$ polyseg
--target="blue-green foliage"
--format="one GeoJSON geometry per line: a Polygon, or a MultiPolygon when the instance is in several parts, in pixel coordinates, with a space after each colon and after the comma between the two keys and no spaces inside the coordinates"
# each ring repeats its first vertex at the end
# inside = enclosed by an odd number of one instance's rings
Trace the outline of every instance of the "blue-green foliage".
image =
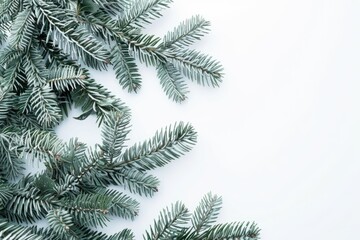
{"type": "MultiPolygon", "coordinates": [[[[126,143],[130,129],[130,112],[123,102],[92,78],[87,67],[105,71],[110,65],[114,70],[119,84],[130,92],[136,92],[140,89],[142,82],[138,66],[139,62],[156,68],[161,85],[167,96],[178,103],[186,99],[188,91],[185,77],[202,85],[218,86],[222,80],[223,71],[220,63],[209,56],[189,48],[196,41],[209,31],[209,22],[198,16],[185,20],[163,37],[143,33],[143,29],[154,20],[162,15],[162,11],[170,6],[171,0],[2,0],[0,4],[0,60],[0,239],[12,240],[16,239],[31,240],[48,239],[52,240],[83,239],[108,240],[134,240],[134,234],[126,228],[113,235],[104,234],[93,228],[105,226],[112,216],[133,220],[139,213],[139,204],[129,193],[145,196],[152,196],[158,191],[159,181],[150,171],[167,164],[191,150],[196,141],[197,135],[192,125],[181,122],[165,127],[148,140],[128,147],[126,143]],[[54,128],[66,117],[72,106],[81,108],[82,114],[75,119],[82,120],[93,114],[102,130],[102,141],[92,148],[75,138],[65,143],[57,137],[54,128]],[[42,161],[46,168],[40,173],[23,176],[24,161],[42,161]],[[48,226],[41,228],[30,225],[41,219],[48,220],[48,226]]],[[[208,194],[192,216],[183,204],[178,203],[163,211],[153,227],[144,235],[144,239],[257,239],[259,230],[256,226],[243,223],[226,224],[213,226],[220,208],[221,198],[208,194]]]]}

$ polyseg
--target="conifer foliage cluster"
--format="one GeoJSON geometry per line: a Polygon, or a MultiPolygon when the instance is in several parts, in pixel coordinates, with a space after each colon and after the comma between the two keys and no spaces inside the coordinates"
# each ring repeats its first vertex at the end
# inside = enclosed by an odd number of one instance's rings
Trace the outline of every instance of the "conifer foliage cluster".
{"type": "MultiPolygon", "coordinates": [[[[177,102],[185,101],[188,90],[185,82],[189,79],[203,85],[218,86],[223,76],[221,64],[207,55],[188,47],[209,31],[209,22],[198,15],[182,22],[162,38],[143,33],[143,29],[155,19],[161,16],[161,11],[169,6],[170,0],[0,0],[0,42],[1,46],[0,61],[0,239],[28,240],[51,239],[57,240],[78,239],[121,240],[135,239],[131,230],[119,228],[119,233],[108,236],[100,231],[113,216],[133,220],[139,213],[139,203],[128,193],[152,197],[158,190],[159,180],[148,171],[163,166],[191,150],[196,141],[196,132],[190,124],[179,122],[164,128],[156,133],[153,138],[129,147],[125,146],[130,127],[130,111],[122,102],[91,77],[87,68],[99,70],[114,69],[119,84],[130,92],[136,92],[140,89],[142,81],[137,64],[142,63],[156,68],[161,86],[168,97],[177,102]],[[81,121],[93,113],[102,131],[102,142],[91,148],[76,138],[64,143],[53,130],[67,115],[72,106],[80,107],[83,113],[76,118],[81,121]],[[23,176],[24,162],[41,161],[46,167],[45,171],[23,176]],[[48,227],[37,227],[32,223],[46,218],[48,227]],[[124,191],[114,190],[113,185],[122,186],[124,191]]],[[[158,219],[143,235],[143,239],[259,239],[259,229],[255,224],[244,222],[220,224],[215,224],[221,203],[221,197],[207,193],[192,215],[180,201],[162,211],[158,219]]]]}

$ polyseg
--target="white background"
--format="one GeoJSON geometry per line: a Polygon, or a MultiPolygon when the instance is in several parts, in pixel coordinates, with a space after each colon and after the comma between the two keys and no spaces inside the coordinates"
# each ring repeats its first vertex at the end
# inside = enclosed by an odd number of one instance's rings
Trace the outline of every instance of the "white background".
{"type": "MultiPolygon", "coordinates": [[[[104,231],[113,233],[125,227],[131,227],[139,240],[162,208],[181,199],[192,211],[205,193],[211,191],[222,196],[224,203],[219,222],[242,221],[255,221],[262,229],[261,235],[264,240],[345,239],[359,239],[360,194],[359,190],[360,174],[360,93],[360,46],[360,1],[342,0],[304,0],[300,1],[278,0],[267,1],[263,0],[178,0],[147,30],[160,36],[183,20],[195,14],[200,14],[212,22],[212,32],[194,47],[215,57],[223,63],[226,75],[220,88],[212,89],[199,86],[189,81],[191,92],[187,101],[181,105],[171,102],[162,91],[154,69],[142,67],[143,86],[139,94],[129,94],[118,85],[113,72],[93,72],[94,77],[124,101],[133,110],[132,131],[128,145],[151,137],[156,130],[180,120],[192,123],[198,132],[198,144],[189,154],[163,168],[152,172],[161,179],[160,191],[152,199],[133,196],[141,202],[140,215],[132,222],[115,218],[104,231]]],[[[62,139],[76,136],[91,146],[100,141],[100,134],[93,117],[82,122],[69,118],[56,130],[62,139]]]]}

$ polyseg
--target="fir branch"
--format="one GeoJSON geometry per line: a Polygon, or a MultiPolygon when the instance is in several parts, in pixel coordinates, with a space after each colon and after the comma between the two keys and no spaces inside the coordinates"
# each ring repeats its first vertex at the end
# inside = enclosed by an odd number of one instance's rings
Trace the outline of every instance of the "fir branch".
{"type": "Polygon", "coordinates": [[[43,172],[34,176],[33,186],[40,190],[41,194],[52,194],[54,193],[55,181],[51,178],[50,177],[47,171],[45,171],[43,172]]]}
{"type": "Polygon", "coordinates": [[[125,143],[127,135],[130,132],[129,128],[130,120],[129,116],[120,112],[111,112],[105,116],[102,126],[102,138],[103,140],[101,148],[104,153],[104,158],[111,162],[115,159],[119,157],[121,153],[125,143]]]}
{"type": "Polygon", "coordinates": [[[2,74],[3,79],[0,85],[2,86],[3,90],[8,91],[16,91],[17,93],[22,92],[26,81],[25,73],[23,67],[23,57],[24,53],[19,50],[15,50],[12,48],[7,46],[1,51],[0,56],[0,65],[2,69],[2,74]]]}
{"type": "Polygon", "coordinates": [[[155,221],[153,226],[146,232],[144,236],[144,240],[148,239],[154,240],[176,239],[177,236],[181,234],[184,229],[184,224],[188,221],[189,217],[188,211],[184,204],[178,202],[172,205],[171,209],[167,208],[162,211],[159,216],[157,221],[155,221]]]}
{"type": "Polygon", "coordinates": [[[93,2],[106,12],[112,15],[119,15],[117,14],[122,13],[127,9],[128,9],[130,4],[129,0],[124,0],[118,1],[120,0],[93,0],[93,2]]]}
{"type": "Polygon", "coordinates": [[[2,155],[0,155],[0,165],[5,166],[0,169],[0,177],[6,177],[4,178],[14,179],[20,175],[24,169],[24,164],[23,160],[16,155],[13,151],[9,151],[2,155]]]}
{"type": "MultiPolygon", "coordinates": [[[[22,111],[16,111],[14,108],[13,110],[9,112],[9,116],[6,123],[10,126],[12,125],[17,127],[21,126],[22,127],[17,130],[20,132],[20,136],[24,130],[25,132],[26,130],[27,129],[42,129],[42,126],[40,126],[36,118],[33,114],[30,113],[26,114],[22,113],[22,111]]],[[[21,110],[19,105],[23,102],[20,99],[22,95],[20,95],[18,100],[20,101],[14,106],[19,106],[18,108],[20,108],[17,110],[21,110]]],[[[21,143],[20,146],[22,145],[21,143]]]]}
{"type": "Polygon", "coordinates": [[[72,66],[60,66],[62,67],[58,67],[51,69],[49,76],[48,82],[51,88],[58,91],[64,92],[68,92],[73,90],[77,88],[78,87],[83,87],[84,85],[83,81],[85,80],[86,76],[87,75],[84,75],[82,70],[72,66]]]}
{"type": "Polygon", "coordinates": [[[40,192],[37,188],[31,187],[26,188],[22,188],[14,189],[12,193],[13,193],[13,197],[7,202],[6,207],[6,217],[12,221],[21,222],[32,223],[40,219],[44,218],[46,214],[51,208],[52,199],[48,196],[44,196],[40,194],[40,192]]]}
{"type": "Polygon", "coordinates": [[[178,203],[172,206],[170,211],[168,207],[162,211],[158,220],[154,222],[154,226],[150,228],[150,232],[146,232],[144,236],[144,240],[167,239],[198,240],[227,240],[231,239],[248,240],[255,240],[259,239],[260,230],[254,223],[244,222],[229,223],[212,225],[215,221],[218,214],[220,204],[222,199],[209,193],[201,201],[191,219],[192,226],[189,226],[190,218],[190,214],[188,214],[186,208],[181,204],[181,208],[177,207],[178,203]],[[176,213],[177,213],[184,213],[178,219],[176,213]],[[184,209],[182,211],[178,209],[184,209]]]}
{"type": "Polygon", "coordinates": [[[175,101],[176,102],[183,102],[187,98],[186,94],[188,93],[187,86],[183,80],[181,74],[176,70],[172,64],[170,64],[160,63],[157,67],[157,74],[163,89],[168,97],[175,101]]]}
{"type": "Polygon", "coordinates": [[[38,129],[29,129],[24,132],[21,136],[20,142],[23,149],[24,154],[32,154],[33,157],[42,160],[50,160],[54,158],[58,158],[61,154],[64,145],[61,140],[57,137],[55,133],[51,131],[42,130],[38,129]]]}
{"type": "MultiPolygon", "coordinates": [[[[1,87],[0,88],[0,124],[1,126],[1,122],[7,119],[10,109],[14,107],[12,106],[15,104],[15,100],[16,98],[14,93],[6,91],[3,91],[1,87]]],[[[1,78],[0,80],[1,82],[1,78]]]]}
{"type": "MultiPolygon", "coordinates": [[[[141,32],[146,24],[161,16],[161,11],[168,7],[172,0],[91,0],[81,1],[59,0],[5,0],[0,2],[0,44],[5,43],[0,54],[0,217],[0,239],[51,240],[83,239],[104,240],[129,240],[135,237],[128,228],[110,236],[87,227],[105,226],[110,214],[132,220],[138,213],[139,202],[119,191],[107,189],[110,185],[119,185],[129,192],[152,197],[158,190],[159,180],[146,171],[163,166],[191,150],[196,141],[196,132],[190,124],[179,123],[157,132],[152,139],[135,145],[124,150],[130,123],[129,109],[108,90],[91,78],[88,70],[81,67],[82,63],[96,69],[105,69],[109,63],[113,64],[119,83],[130,92],[136,92],[142,85],[135,58],[148,66],[156,67],[161,84],[166,94],[175,101],[180,102],[186,99],[187,88],[182,75],[202,85],[218,86],[223,76],[221,63],[204,54],[186,48],[208,32],[209,22],[198,16],[188,19],[161,38],[141,32]],[[75,138],[64,144],[52,130],[67,114],[73,104],[84,112],[76,119],[82,120],[91,114],[96,114],[98,123],[102,128],[102,141],[93,151],[75,138]],[[16,183],[9,183],[22,173],[23,159],[37,159],[44,162],[46,169],[41,173],[25,176],[16,183]],[[30,223],[46,217],[50,223],[47,228],[25,227],[9,222],[30,223]]],[[[221,198],[209,194],[204,197],[192,218],[183,204],[178,203],[160,213],[160,217],[145,235],[145,239],[181,239],[188,240],[237,238],[242,239],[258,239],[259,231],[255,224],[237,223],[213,225],[220,209],[221,198]]]]}
{"type": "Polygon", "coordinates": [[[194,228],[196,233],[199,233],[209,228],[216,220],[220,210],[221,209],[222,199],[216,195],[212,195],[211,193],[206,194],[199,204],[194,213],[192,218],[192,222],[193,228],[194,228]]]}
{"type": "MultiPolygon", "coordinates": [[[[63,143],[58,144],[63,147],[56,152],[58,152],[55,157],[51,158],[46,162],[46,166],[48,171],[53,179],[65,180],[61,178],[67,173],[74,172],[73,167],[77,164],[83,164],[86,160],[86,153],[87,149],[86,144],[79,142],[77,138],[71,138],[68,143],[62,144],[63,143]]],[[[65,185],[67,184],[62,184],[65,185]]]]}
{"type": "Polygon", "coordinates": [[[8,37],[8,32],[10,31],[11,27],[11,22],[9,21],[3,22],[1,18],[0,19],[0,45],[7,41],[8,37]]]}
{"type": "Polygon", "coordinates": [[[7,184],[0,184],[0,210],[4,209],[6,205],[6,204],[13,196],[11,187],[7,184]]]}
{"type": "Polygon", "coordinates": [[[25,72],[22,66],[22,60],[19,60],[19,61],[7,67],[4,71],[4,85],[6,85],[10,91],[13,90],[17,92],[19,92],[23,91],[26,80],[25,72]]]}
{"type": "Polygon", "coordinates": [[[53,43],[59,43],[62,49],[74,58],[81,58],[88,66],[98,69],[104,69],[109,61],[109,52],[104,48],[102,43],[97,40],[84,28],[79,27],[71,13],[66,10],[57,8],[56,6],[42,0],[34,0],[37,7],[36,9],[39,20],[46,21],[49,25],[49,31],[47,41],[49,40],[52,32],[54,35],[53,40],[59,40],[53,43]],[[64,19],[58,19],[59,15],[64,19]]]}
{"type": "Polygon", "coordinates": [[[113,32],[108,28],[107,24],[111,23],[114,21],[112,17],[102,11],[93,12],[90,14],[87,13],[86,8],[84,9],[81,8],[81,15],[78,16],[82,18],[81,19],[80,26],[84,27],[91,33],[95,36],[102,39],[108,43],[109,45],[113,39],[113,32]]]}
{"type": "MultiPolygon", "coordinates": [[[[66,196],[74,196],[80,192],[79,189],[79,178],[76,176],[69,174],[64,175],[66,176],[62,176],[58,179],[58,183],[59,184],[55,185],[54,189],[55,193],[56,191],[57,197],[66,196]]],[[[78,176],[81,180],[81,175],[79,175],[78,176]]]]}
{"type": "MultiPolygon", "coordinates": [[[[99,125],[101,123],[105,115],[106,115],[112,111],[123,112],[124,114],[128,114],[129,110],[119,99],[114,97],[110,92],[101,85],[91,78],[87,78],[84,82],[84,88],[78,88],[72,93],[74,102],[76,106],[80,106],[82,110],[86,114],[85,117],[89,115],[88,113],[95,112],[98,116],[99,125]]],[[[79,117],[79,119],[85,119],[80,117],[79,117]]]]}
{"type": "Polygon", "coordinates": [[[155,36],[151,35],[144,35],[140,34],[131,38],[125,36],[121,36],[121,41],[124,41],[128,46],[129,51],[131,56],[137,58],[140,62],[145,63],[146,66],[157,66],[158,63],[163,62],[165,61],[165,57],[162,52],[157,50],[161,43],[161,39],[155,36]]]}
{"type": "Polygon", "coordinates": [[[222,82],[223,68],[219,62],[215,60],[208,56],[194,50],[180,50],[175,53],[166,53],[165,55],[174,66],[180,72],[190,79],[197,82],[198,84],[211,86],[216,88],[222,82]]]}
{"type": "Polygon", "coordinates": [[[139,210],[139,203],[135,200],[124,194],[115,190],[106,189],[103,190],[98,192],[101,194],[110,198],[111,200],[111,205],[109,209],[109,213],[112,215],[118,216],[126,219],[130,219],[129,218],[133,220],[138,214],[139,210]]]}
{"type": "Polygon", "coordinates": [[[6,68],[10,66],[15,62],[18,62],[22,57],[24,53],[20,50],[16,50],[11,47],[7,46],[2,49],[2,50],[0,54],[1,58],[0,59],[0,63],[1,67],[5,67],[6,68]]]}
{"type": "Polygon", "coordinates": [[[214,226],[209,229],[197,239],[202,239],[206,240],[215,239],[224,239],[222,240],[229,239],[251,240],[255,240],[259,239],[259,236],[260,230],[255,223],[244,222],[242,223],[233,223],[219,224],[214,226]]]}
{"type": "Polygon", "coordinates": [[[101,232],[93,230],[93,229],[83,226],[75,225],[79,231],[79,235],[78,233],[80,239],[84,239],[99,240],[103,240],[108,238],[109,236],[101,232]]]}
{"type": "Polygon", "coordinates": [[[105,178],[109,185],[110,184],[119,185],[130,191],[131,193],[135,193],[141,195],[148,196],[152,196],[158,191],[158,187],[160,183],[158,179],[151,175],[132,169],[127,169],[122,168],[122,169],[115,171],[109,171],[105,178]]]}
{"type": "Polygon", "coordinates": [[[29,8],[28,8],[20,12],[14,22],[11,29],[11,32],[9,40],[9,44],[15,48],[16,49],[25,50],[29,48],[31,44],[32,40],[32,38],[36,30],[35,27],[35,20],[33,11],[29,8]]]}
{"type": "Polygon", "coordinates": [[[58,123],[61,117],[61,113],[56,99],[56,95],[51,90],[49,86],[46,85],[42,87],[34,87],[30,96],[29,97],[29,101],[31,110],[37,118],[39,124],[45,127],[49,127],[54,126],[58,123]]]}
{"type": "Polygon", "coordinates": [[[39,37],[39,43],[42,48],[42,57],[44,58],[45,62],[45,66],[49,69],[54,69],[57,67],[65,67],[69,66],[70,67],[79,68],[79,65],[73,60],[71,60],[71,56],[65,53],[57,46],[55,44],[53,41],[49,40],[46,41],[46,35],[42,34],[39,37]]]}
{"type": "Polygon", "coordinates": [[[69,92],[55,91],[56,96],[59,103],[58,105],[60,109],[61,113],[61,117],[62,117],[60,121],[63,120],[69,116],[69,113],[73,106],[73,101],[72,97],[71,92],[69,92]]]}
{"type": "Polygon", "coordinates": [[[122,157],[117,166],[118,169],[124,167],[137,169],[140,171],[144,171],[153,169],[157,167],[161,167],[178,157],[191,150],[196,141],[196,133],[194,129],[191,125],[182,122],[166,128],[161,131],[156,133],[152,139],[140,144],[136,144],[128,149],[123,153],[122,157]]]}
{"type": "Polygon", "coordinates": [[[17,14],[21,8],[21,4],[22,0],[3,0],[0,4],[0,14],[1,18],[0,23],[7,20],[14,19],[17,14]]]}
{"type": "Polygon", "coordinates": [[[72,216],[66,211],[62,209],[53,209],[48,212],[48,213],[46,217],[49,223],[49,226],[52,230],[54,237],[61,238],[69,239],[70,240],[74,240],[79,239],[76,233],[71,229],[74,225],[74,224],[72,220],[72,216]]]}
{"type": "Polygon", "coordinates": [[[40,53],[35,47],[33,47],[25,54],[24,59],[24,66],[25,72],[29,85],[35,87],[41,87],[45,85],[49,73],[45,66],[45,62],[44,62],[40,53]]]}
{"type": "Polygon", "coordinates": [[[12,179],[14,179],[19,176],[24,168],[23,165],[23,160],[19,156],[19,150],[16,144],[19,140],[19,136],[12,127],[5,127],[0,130],[0,164],[3,168],[0,168],[0,176],[12,179]]]}
{"type": "Polygon", "coordinates": [[[112,199],[108,197],[101,194],[80,194],[73,198],[67,198],[62,200],[61,205],[63,208],[67,209],[72,216],[75,222],[84,224],[85,225],[94,227],[99,226],[104,227],[109,220],[107,216],[112,204],[112,199]]]}
{"type": "Polygon", "coordinates": [[[122,87],[130,92],[137,92],[141,85],[141,79],[138,68],[133,57],[131,57],[127,45],[119,41],[112,49],[111,59],[116,75],[117,80],[118,79],[119,83],[122,87]]]}
{"type": "Polygon", "coordinates": [[[101,166],[102,158],[97,152],[90,150],[89,149],[88,154],[84,153],[81,157],[75,160],[71,161],[72,167],[71,171],[69,168],[69,174],[64,171],[65,175],[60,177],[59,182],[61,183],[56,187],[56,191],[58,196],[62,196],[68,193],[78,192],[78,189],[81,182],[88,178],[92,178],[97,175],[92,175],[92,173],[97,171],[100,166],[101,166]]]}
{"type": "Polygon", "coordinates": [[[106,240],[134,240],[135,238],[132,232],[128,229],[124,229],[124,230],[118,233],[108,237],[106,240]]]}
{"type": "Polygon", "coordinates": [[[62,8],[71,7],[68,5],[72,5],[70,3],[71,0],[52,0],[53,3],[62,8]]]}
{"type": "Polygon", "coordinates": [[[2,218],[0,218],[0,239],[5,240],[12,240],[16,239],[27,240],[43,240],[45,239],[41,236],[33,233],[32,232],[30,228],[15,224],[9,222],[2,218]]]}
{"type": "Polygon", "coordinates": [[[168,8],[170,3],[172,3],[172,0],[134,0],[131,4],[128,11],[127,11],[125,16],[120,19],[120,28],[124,30],[125,29],[131,26],[139,28],[143,28],[144,24],[149,24],[153,20],[162,16],[161,12],[164,8],[168,8]]]}
{"type": "Polygon", "coordinates": [[[202,16],[196,15],[182,22],[176,27],[171,31],[168,32],[163,38],[163,42],[162,47],[166,49],[166,48],[171,47],[176,47],[180,48],[187,47],[192,44],[197,40],[200,40],[203,36],[209,32],[210,22],[205,20],[202,16]]]}

